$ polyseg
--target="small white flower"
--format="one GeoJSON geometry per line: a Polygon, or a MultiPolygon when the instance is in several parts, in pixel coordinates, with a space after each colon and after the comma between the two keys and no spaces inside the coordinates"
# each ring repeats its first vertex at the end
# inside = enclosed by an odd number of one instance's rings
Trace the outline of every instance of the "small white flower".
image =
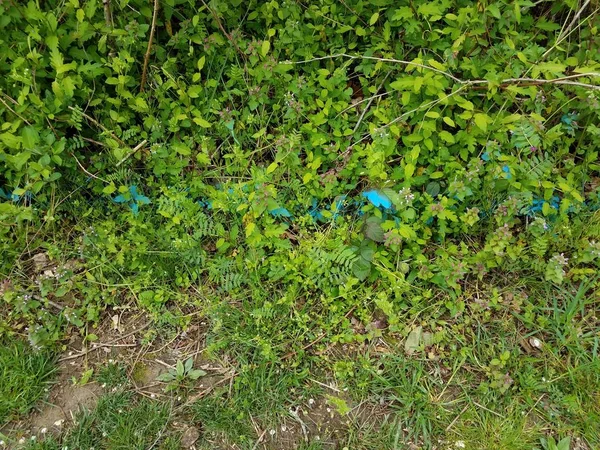
{"type": "Polygon", "coordinates": [[[466,446],[464,442],[465,441],[456,441],[455,444],[456,447],[459,448],[466,448],[466,446]]]}
{"type": "Polygon", "coordinates": [[[532,338],[530,342],[531,342],[531,345],[535,348],[541,348],[541,342],[540,340],[536,338],[532,338]]]}
{"type": "Polygon", "coordinates": [[[284,432],[288,431],[287,430],[287,427],[284,425],[281,426],[281,431],[284,432]]]}
{"type": "Polygon", "coordinates": [[[54,426],[59,427],[61,427],[63,425],[64,421],[64,419],[59,419],[61,420],[58,420],[54,422],[54,426]]]}
{"type": "Polygon", "coordinates": [[[276,430],[275,429],[271,429],[269,432],[270,435],[273,436],[276,434],[276,430]]]}
{"type": "Polygon", "coordinates": [[[20,444],[24,444],[25,443],[25,439],[24,437],[20,439],[19,439],[18,443],[20,444]]]}
{"type": "Polygon", "coordinates": [[[45,427],[41,429],[40,432],[42,434],[46,434],[48,430],[47,429],[46,427],[45,427]]]}
{"type": "Polygon", "coordinates": [[[308,403],[310,406],[314,405],[315,401],[314,399],[310,398],[308,401],[308,403]]]}
{"type": "Polygon", "coordinates": [[[156,394],[152,393],[151,393],[150,397],[153,399],[155,399],[156,398],[156,394]]]}

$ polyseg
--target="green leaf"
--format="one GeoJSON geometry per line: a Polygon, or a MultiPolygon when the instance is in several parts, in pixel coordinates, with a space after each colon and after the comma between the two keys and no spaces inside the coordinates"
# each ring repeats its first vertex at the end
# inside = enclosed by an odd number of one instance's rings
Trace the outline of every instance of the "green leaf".
{"type": "Polygon", "coordinates": [[[418,13],[424,16],[437,18],[442,16],[443,12],[440,8],[440,6],[433,2],[428,1],[422,3],[418,8],[418,13]]]}
{"type": "Polygon", "coordinates": [[[345,400],[341,398],[329,395],[327,395],[327,399],[330,404],[335,407],[337,412],[342,416],[343,416],[349,413],[352,409],[353,408],[350,408],[345,400]]]}
{"type": "Polygon", "coordinates": [[[408,240],[416,238],[416,234],[414,230],[409,226],[405,224],[400,224],[398,227],[398,232],[400,236],[408,240]]]}
{"type": "Polygon", "coordinates": [[[23,146],[26,149],[30,150],[34,150],[40,140],[40,137],[37,129],[32,126],[27,126],[23,128],[21,135],[23,146]]]}
{"type": "Polygon", "coordinates": [[[449,126],[454,127],[456,126],[455,122],[449,117],[445,116],[447,117],[443,117],[443,121],[449,126]]]}
{"type": "Polygon", "coordinates": [[[437,182],[433,181],[433,182],[428,183],[426,187],[426,192],[433,197],[436,197],[440,192],[440,188],[441,190],[440,184],[437,182]]]}
{"type": "MultiPolygon", "coordinates": [[[[375,253],[375,249],[367,246],[366,247],[362,247],[360,250],[361,257],[366,260],[366,261],[371,262],[375,253]]],[[[362,241],[365,242],[369,242],[367,241],[362,241]]]]}
{"type": "Polygon", "coordinates": [[[83,373],[78,383],[78,384],[83,385],[87,384],[91,378],[95,369],[91,368],[83,372],[83,373]]]}
{"type": "Polygon", "coordinates": [[[566,437],[562,439],[556,444],[556,449],[559,450],[569,450],[570,448],[571,439],[570,437],[566,437]]]}
{"type": "Polygon", "coordinates": [[[409,355],[411,355],[418,351],[421,343],[422,337],[422,327],[418,326],[410,332],[405,342],[405,352],[409,355]]]}
{"type": "Polygon", "coordinates": [[[176,377],[174,373],[170,372],[167,372],[160,375],[156,378],[156,380],[161,382],[165,382],[167,383],[172,381],[175,380],[176,377]]]}
{"type": "Polygon", "coordinates": [[[393,21],[403,21],[407,19],[411,19],[412,18],[414,14],[412,9],[408,6],[402,6],[394,11],[392,18],[393,21]]]}
{"type": "Polygon", "coordinates": [[[455,143],[455,139],[453,135],[449,132],[444,130],[439,132],[439,136],[442,140],[446,142],[446,143],[453,144],[455,143]]]}
{"type": "Polygon", "coordinates": [[[414,164],[410,163],[407,163],[404,169],[404,175],[406,179],[410,179],[414,173],[416,168],[414,164]]]}
{"type": "Polygon", "coordinates": [[[184,376],[185,372],[185,368],[182,361],[180,360],[178,360],[176,364],[176,375],[180,378],[184,376]]]}
{"type": "Polygon", "coordinates": [[[21,170],[30,158],[32,153],[28,151],[24,151],[10,157],[10,162],[12,163],[16,170],[21,170]]]}
{"type": "Polygon", "coordinates": [[[482,131],[487,132],[487,130],[488,118],[490,117],[485,114],[480,113],[476,113],[474,116],[474,120],[477,127],[481,129],[482,131]]]}
{"type": "Polygon", "coordinates": [[[270,49],[270,47],[271,45],[269,40],[264,40],[261,46],[261,53],[263,57],[267,55],[270,49]]]}
{"type": "Polygon", "coordinates": [[[196,124],[204,128],[209,128],[211,127],[211,123],[204,119],[200,117],[195,117],[193,120],[196,124]]]}
{"type": "Polygon", "coordinates": [[[200,97],[200,96],[203,91],[203,87],[199,85],[193,85],[189,87],[187,92],[189,97],[192,98],[196,98],[200,97]]]}
{"type": "Polygon", "coordinates": [[[372,26],[378,21],[379,17],[379,12],[375,12],[371,17],[369,21],[369,24],[372,26]]]}
{"type": "Polygon", "coordinates": [[[192,380],[196,380],[201,377],[206,375],[208,373],[203,370],[199,369],[193,369],[195,370],[190,370],[187,375],[192,380]]]}
{"type": "Polygon", "coordinates": [[[367,219],[365,225],[365,236],[372,240],[376,242],[384,242],[384,233],[383,229],[381,225],[381,219],[373,216],[367,219]]]}
{"type": "Polygon", "coordinates": [[[183,156],[189,156],[191,153],[191,149],[186,145],[183,143],[180,142],[172,144],[172,148],[179,154],[183,156]]]}
{"type": "Polygon", "coordinates": [[[116,191],[116,187],[114,183],[110,182],[112,183],[104,187],[102,192],[107,195],[109,195],[115,192],[116,191]]]}
{"type": "Polygon", "coordinates": [[[0,135],[0,139],[4,144],[10,148],[16,149],[20,148],[22,142],[22,138],[18,137],[11,133],[3,133],[1,134],[0,135]]]}
{"type": "Polygon", "coordinates": [[[205,55],[204,55],[198,60],[197,65],[198,71],[201,71],[205,64],[205,55]]]}

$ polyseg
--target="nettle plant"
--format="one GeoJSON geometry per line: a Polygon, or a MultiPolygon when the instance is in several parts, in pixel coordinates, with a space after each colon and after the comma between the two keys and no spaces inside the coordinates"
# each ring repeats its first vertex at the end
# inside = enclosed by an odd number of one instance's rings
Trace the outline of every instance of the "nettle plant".
{"type": "MultiPolygon", "coordinates": [[[[393,0],[244,2],[233,0],[198,3],[179,0],[159,1],[159,11],[143,0],[82,0],[0,3],[0,62],[5,69],[0,80],[0,202],[2,273],[14,278],[31,248],[47,246],[46,236],[66,228],[79,247],[76,257],[89,269],[73,289],[78,319],[95,320],[106,299],[82,294],[94,291],[93,282],[114,285],[130,280],[130,290],[142,294],[142,306],[156,312],[188,301],[184,290],[204,279],[207,292],[236,296],[258,281],[276,289],[308,283],[313,290],[302,294],[310,306],[324,300],[343,328],[349,331],[344,308],[334,301],[347,283],[369,293],[380,279],[397,288],[395,301],[403,305],[407,284],[446,290],[459,297],[471,281],[508,268],[556,283],[590,277],[598,270],[600,232],[599,147],[598,16],[586,7],[572,24],[577,2],[481,1],[454,0],[399,2],[393,0]],[[163,289],[165,282],[178,289],[163,289]]],[[[458,314],[461,308],[450,301],[447,310],[458,314]]],[[[370,299],[361,314],[376,308],[370,299]]],[[[27,321],[35,324],[36,314],[27,314],[27,321]]],[[[37,290],[20,282],[24,292],[37,290]]],[[[65,248],[63,258],[75,257],[65,248]]]]}

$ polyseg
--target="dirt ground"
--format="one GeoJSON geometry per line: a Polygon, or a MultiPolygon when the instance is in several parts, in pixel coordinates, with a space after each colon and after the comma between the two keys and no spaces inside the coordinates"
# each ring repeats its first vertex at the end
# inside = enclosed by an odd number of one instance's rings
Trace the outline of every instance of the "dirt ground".
{"type": "MultiPolygon", "coordinates": [[[[21,420],[10,423],[0,431],[17,441],[22,438],[29,439],[33,436],[40,439],[48,433],[59,435],[62,430],[72,426],[77,413],[83,410],[92,410],[101,396],[109,393],[113,388],[99,384],[92,375],[90,380],[81,379],[92,369],[96,371],[109,363],[122,363],[128,370],[129,388],[139,395],[158,400],[168,400],[180,405],[184,403],[190,404],[209,394],[215,387],[232,381],[235,374],[234,368],[213,363],[203,358],[206,325],[202,322],[191,324],[185,332],[174,332],[158,337],[150,326],[150,319],[140,314],[136,315],[121,311],[112,311],[92,333],[98,338],[93,342],[86,342],[78,335],[71,338],[59,358],[58,376],[45,401],[41,402],[33,413],[21,420]],[[157,377],[175,366],[178,360],[186,360],[190,357],[194,359],[194,366],[207,372],[185,399],[165,391],[165,384],[157,381],[157,377]]],[[[290,411],[288,420],[276,429],[262,429],[259,423],[254,423],[257,437],[256,449],[292,449],[309,440],[320,440],[327,448],[337,448],[337,436],[347,432],[349,417],[342,418],[324,398],[314,398],[306,405],[290,411]]],[[[197,426],[187,423],[186,417],[175,417],[172,424],[182,434],[181,447],[194,450],[202,432],[197,426]]],[[[353,405],[353,419],[376,420],[386,412],[369,410],[360,405],[353,405]]],[[[231,449],[238,448],[224,442],[213,442],[214,449],[231,449]]],[[[323,385],[331,394],[343,395],[336,387],[323,385]]]]}

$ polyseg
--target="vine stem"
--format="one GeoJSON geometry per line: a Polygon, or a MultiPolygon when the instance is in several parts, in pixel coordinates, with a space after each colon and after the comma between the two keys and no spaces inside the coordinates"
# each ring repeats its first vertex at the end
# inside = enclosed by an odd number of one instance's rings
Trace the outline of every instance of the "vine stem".
{"type": "Polygon", "coordinates": [[[153,14],[151,26],[150,35],[147,48],[144,59],[142,74],[140,85],[140,92],[144,92],[145,83],[146,83],[148,65],[153,41],[155,32],[156,22],[159,4],[159,0],[154,0],[153,14]]]}
{"type": "Polygon", "coordinates": [[[95,119],[84,112],[81,111],[71,106],[68,106],[68,109],[75,111],[79,113],[89,121],[96,125],[106,133],[108,134],[121,145],[124,147],[127,147],[127,144],[118,137],[111,131],[104,126],[95,119]]]}
{"type": "Polygon", "coordinates": [[[0,97],[0,101],[8,110],[19,118],[23,121],[28,125],[30,125],[32,124],[20,114],[10,107],[5,101],[5,100],[0,97]]]}

